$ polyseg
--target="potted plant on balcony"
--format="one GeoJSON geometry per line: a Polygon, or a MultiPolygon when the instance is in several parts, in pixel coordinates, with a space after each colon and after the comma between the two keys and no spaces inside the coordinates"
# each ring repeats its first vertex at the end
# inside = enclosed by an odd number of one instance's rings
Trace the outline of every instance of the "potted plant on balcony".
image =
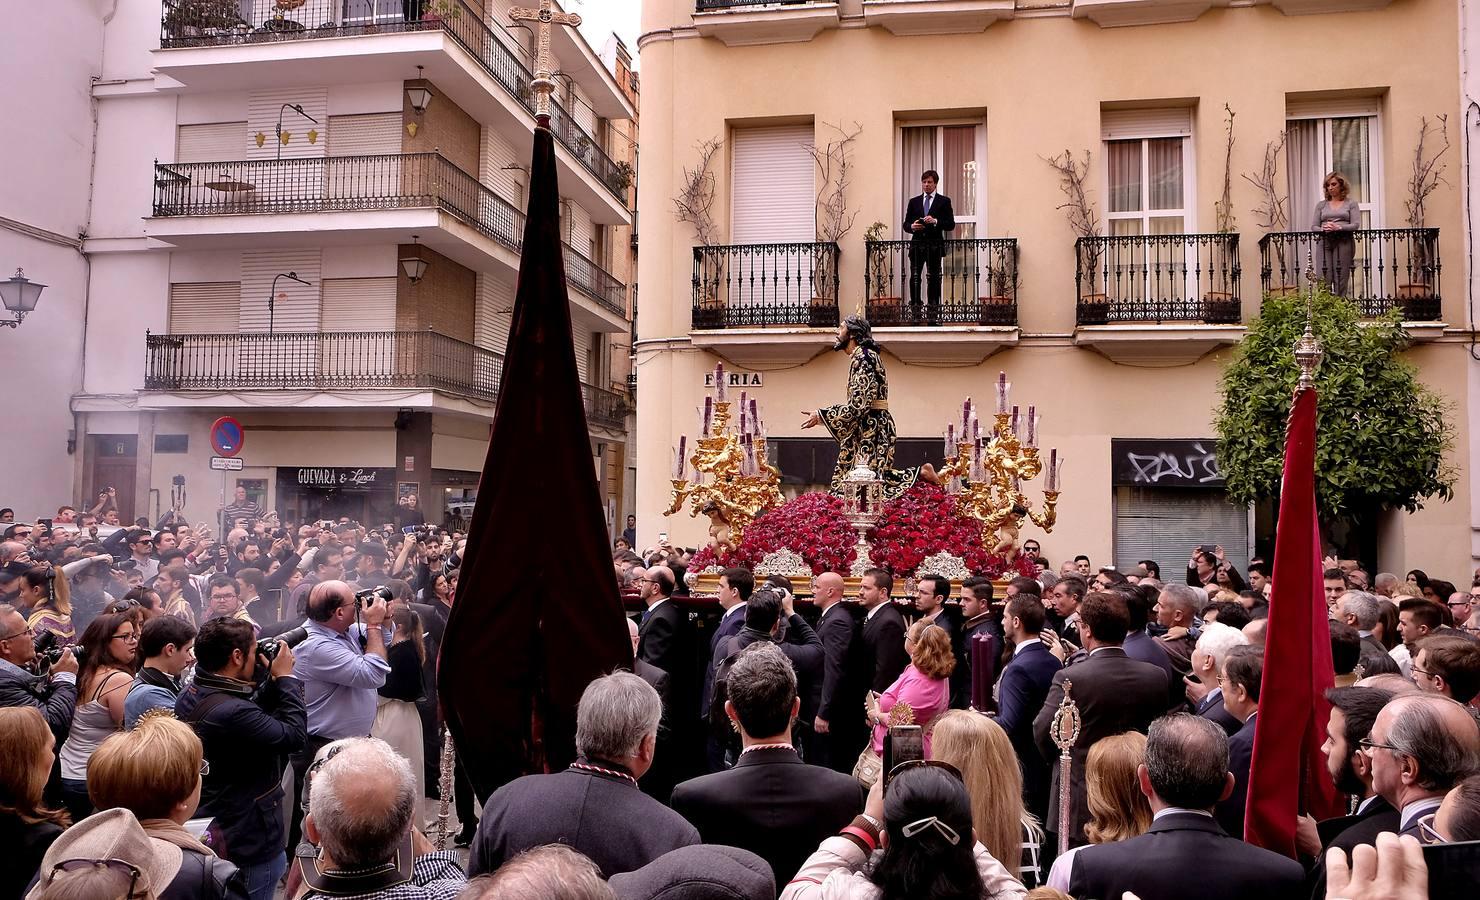
{"type": "Polygon", "coordinates": [[[180,0],[170,4],[164,18],[165,32],[175,38],[192,37],[228,31],[245,24],[239,14],[239,4],[231,0],[180,0]]]}
{"type": "Polygon", "coordinates": [[[1018,284],[1016,246],[1003,240],[992,248],[988,282],[989,295],[980,298],[980,325],[1014,325],[1015,317],[1013,308],[1018,284]]]}
{"type": "Polygon", "coordinates": [[[874,325],[895,325],[900,323],[900,296],[887,293],[893,286],[891,278],[891,254],[889,246],[875,246],[887,241],[887,225],[881,221],[876,221],[865,230],[865,239],[868,250],[868,277],[870,298],[868,314],[874,325]]]}
{"type": "Polygon", "coordinates": [[[1237,323],[1240,315],[1239,305],[1232,290],[1239,268],[1232,240],[1222,237],[1236,233],[1236,222],[1231,193],[1232,184],[1231,177],[1232,152],[1235,141],[1233,130],[1235,114],[1229,105],[1225,104],[1226,117],[1225,128],[1225,164],[1221,198],[1214,203],[1216,238],[1211,248],[1209,274],[1212,287],[1229,288],[1224,290],[1208,289],[1203,296],[1203,320],[1210,324],[1237,323]]]}
{"type": "Polygon", "coordinates": [[[1437,311],[1433,309],[1434,290],[1433,285],[1437,252],[1432,236],[1425,229],[1427,199],[1443,181],[1443,172],[1448,165],[1440,161],[1451,147],[1447,131],[1447,115],[1439,114],[1432,124],[1426,116],[1420,118],[1420,129],[1407,185],[1409,196],[1405,201],[1406,221],[1411,230],[1408,266],[1399,270],[1399,277],[1407,280],[1397,285],[1396,297],[1403,311],[1404,319],[1411,321],[1432,319],[1437,311]],[[1426,145],[1435,136],[1441,144],[1436,151],[1429,152],[1426,145]]]}
{"type": "Polygon", "coordinates": [[[459,19],[461,15],[461,5],[455,0],[432,0],[422,12],[421,21],[431,23],[444,22],[459,19]]]}
{"type": "Polygon", "coordinates": [[[725,311],[719,300],[719,289],[723,279],[724,263],[722,255],[705,252],[713,247],[717,232],[712,210],[715,197],[716,180],[711,168],[714,157],[723,144],[719,138],[710,138],[698,144],[699,160],[695,166],[683,168],[679,189],[673,198],[675,220],[692,225],[698,245],[695,249],[693,328],[718,328],[724,324],[725,311]]]}
{"type": "Polygon", "coordinates": [[[605,181],[609,189],[617,193],[626,193],[631,186],[634,178],[635,172],[631,164],[624,160],[618,160],[613,163],[613,167],[606,174],[605,181]]]}
{"type": "Polygon", "coordinates": [[[1261,168],[1258,172],[1242,174],[1243,178],[1259,190],[1262,202],[1254,210],[1258,224],[1266,234],[1260,246],[1269,241],[1269,255],[1265,257],[1266,276],[1266,292],[1272,296],[1287,296],[1299,294],[1300,286],[1297,235],[1289,232],[1289,221],[1287,213],[1288,197],[1281,194],[1278,162],[1288,135],[1282,131],[1275,140],[1266,143],[1261,168]]]}
{"type": "Polygon", "coordinates": [[[1108,321],[1109,297],[1099,290],[1100,277],[1099,264],[1105,246],[1099,241],[1100,225],[1097,214],[1086,189],[1086,182],[1091,164],[1091,152],[1086,148],[1082,163],[1067,148],[1064,154],[1043,158],[1059,175],[1060,187],[1067,200],[1056,208],[1064,211],[1076,240],[1079,288],[1077,319],[1079,325],[1101,325],[1108,321]]]}
{"type": "Polygon", "coordinates": [[[820,146],[814,142],[803,146],[813,159],[818,171],[815,209],[816,239],[820,245],[813,250],[812,283],[812,297],[807,325],[815,328],[836,327],[840,314],[836,287],[838,283],[836,269],[838,253],[833,252],[853,226],[859,212],[849,209],[847,191],[851,181],[852,147],[863,127],[855,121],[850,129],[826,123],[837,134],[836,138],[820,146]]]}

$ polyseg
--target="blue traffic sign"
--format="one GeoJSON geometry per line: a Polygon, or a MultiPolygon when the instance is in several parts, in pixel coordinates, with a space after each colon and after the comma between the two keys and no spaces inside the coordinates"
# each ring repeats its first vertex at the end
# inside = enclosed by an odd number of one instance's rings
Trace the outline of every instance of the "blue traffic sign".
{"type": "Polygon", "coordinates": [[[240,453],[244,440],[244,430],[240,422],[231,416],[224,416],[216,420],[211,427],[210,438],[212,447],[219,456],[226,457],[235,457],[240,453]]]}

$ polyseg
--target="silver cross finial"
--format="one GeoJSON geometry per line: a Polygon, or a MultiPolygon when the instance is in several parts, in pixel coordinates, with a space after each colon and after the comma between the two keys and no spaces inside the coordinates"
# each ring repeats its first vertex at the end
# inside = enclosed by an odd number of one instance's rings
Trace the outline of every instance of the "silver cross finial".
{"type": "Polygon", "coordinates": [[[580,26],[582,19],[578,14],[560,12],[553,9],[550,0],[540,0],[538,9],[517,7],[509,9],[509,18],[515,22],[538,22],[536,60],[536,70],[530,86],[535,96],[536,107],[535,112],[537,117],[547,120],[550,114],[550,98],[556,87],[552,79],[550,45],[552,25],[580,26]]]}

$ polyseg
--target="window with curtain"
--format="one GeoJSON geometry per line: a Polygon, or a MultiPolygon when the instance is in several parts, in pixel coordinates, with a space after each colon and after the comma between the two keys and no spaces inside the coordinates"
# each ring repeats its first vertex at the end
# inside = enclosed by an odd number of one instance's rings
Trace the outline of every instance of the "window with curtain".
{"type": "Polygon", "coordinates": [[[1292,119],[1287,122],[1286,150],[1291,229],[1298,231],[1317,230],[1315,209],[1323,197],[1322,185],[1326,174],[1333,171],[1344,175],[1351,184],[1351,199],[1358,204],[1364,228],[1381,227],[1380,210],[1375,196],[1378,180],[1374,140],[1377,131],[1375,115],[1292,119]]]}
{"type": "Polygon", "coordinates": [[[1179,234],[1186,230],[1185,187],[1187,175],[1184,165],[1185,138],[1173,137],[1106,141],[1109,194],[1107,222],[1110,235],[1179,234]]]}
{"type": "Polygon", "coordinates": [[[894,227],[902,240],[910,236],[898,231],[905,204],[920,192],[920,176],[927,168],[939,171],[941,178],[937,191],[951,199],[957,227],[950,234],[951,239],[969,239],[985,233],[978,226],[980,221],[979,198],[981,167],[981,139],[983,126],[979,124],[933,124],[901,127],[899,182],[900,199],[894,227]]]}

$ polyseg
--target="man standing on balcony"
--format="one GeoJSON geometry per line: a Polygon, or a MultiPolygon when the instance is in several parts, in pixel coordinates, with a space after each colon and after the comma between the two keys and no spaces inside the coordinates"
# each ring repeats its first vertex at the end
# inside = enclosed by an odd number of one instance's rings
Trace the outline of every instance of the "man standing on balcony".
{"type": "Polygon", "coordinates": [[[903,223],[903,229],[911,235],[910,256],[910,299],[912,320],[919,321],[921,313],[920,286],[922,268],[928,268],[928,324],[939,324],[940,313],[942,264],[946,233],[954,230],[955,222],[950,198],[936,192],[939,180],[939,174],[931,168],[922,174],[922,194],[909,200],[903,223]]]}
{"type": "Polygon", "coordinates": [[[811,412],[804,411],[803,430],[823,424],[838,443],[839,450],[830,490],[836,494],[841,493],[845,476],[859,461],[868,465],[883,482],[883,496],[888,501],[902,495],[919,480],[938,485],[939,479],[932,464],[900,470],[893,469],[896,434],[895,423],[889,410],[887,376],[878,344],[871,338],[871,325],[860,314],[846,317],[840,328],[834,350],[848,352],[850,360],[846,402],[811,412]]]}

